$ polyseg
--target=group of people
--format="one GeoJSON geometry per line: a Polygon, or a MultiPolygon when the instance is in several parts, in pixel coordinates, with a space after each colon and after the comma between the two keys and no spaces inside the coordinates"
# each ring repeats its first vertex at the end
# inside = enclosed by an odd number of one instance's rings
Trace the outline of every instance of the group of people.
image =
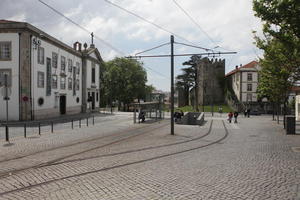
{"type": "MultiPolygon", "coordinates": [[[[230,124],[232,121],[233,116],[234,118],[234,123],[237,123],[237,119],[239,114],[236,110],[233,114],[233,112],[229,112],[228,115],[228,120],[230,124]]],[[[244,116],[246,117],[250,117],[250,109],[246,109],[244,112],[244,116]]]]}
{"type": "Polygon", "coordinates": [[[233,112],[229,112],[228,115],[228,120],[230,124],[232,121],[233,116],[234,118],[234,123],[237,123],[237,119],[239,114],[236,110],[233,114],[233,112]]]}

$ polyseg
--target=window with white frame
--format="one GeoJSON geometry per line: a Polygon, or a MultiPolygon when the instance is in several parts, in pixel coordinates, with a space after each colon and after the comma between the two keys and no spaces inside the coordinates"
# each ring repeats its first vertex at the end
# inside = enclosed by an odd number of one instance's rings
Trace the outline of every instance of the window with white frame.
{"type": "Polygon", "coordinates": [[[95,83],[96,75],[95,67],[95,63],[93,61],[92,64],[91,77],[92,83],[95,83]]]}
{"type": "Polygon", "coordinates": [[[58,54],[54,52],[52,52],[52,66],[53,68],[57,68],[58,64],[58,54]]]}
{"type": "Polygon", "coordinates": [[[252,73],[247,73],[247,81],[252,81],[253,80],[252,73]]]}
{"type": "Polygon", "coordinates": [[[72,79],[73,78],[68,78],[68,89],[71,90],[72,90],[72,84],[73,86],[72,79]]]}
{"type": "Polygon", "coordinates": [[[53,89],[57,89],[57,75],[52,75],[52,87],[53,89]]]}
{"type": "Polygon", "coordinates": [[[61,77],[60,80],[60,87],[61,89],[65,89],[66,87],[66,78],[65,77],[61,77]]]}
{"type": "Polygon", "coordinates": [[[66,64],[66,58],[63,56],[61,56],[61,71],[64,72],[65,72],[66,64]]]}
{"type": "Polygon", "coordinates": [[[40,72],[39,70],[37,77],[37,86],[40,88],[44,88],[44,83],[45,77],[44,72],[40,72]]]}
{"type": "Polygon", "coordinates": [[[5,41],[7,42],[0,42],[0,60],[4,61],[9,60],[11,60],[11,53],[12,55],[11,46],[11,42],[5,41]]]}
{"type": "Polygon", "coordinates": [[[72,72],[72,69],[73,63],[72,59],[68,59],[68,72],[72,72]]]}
{"type": "Polygon", "coordinates": [[[80,63],[78,62],[76,62],[76,73],[79,74],[80,74],[80,63]]]}
{"type": "Polygon", "coordinates": [[[11,87],[12,83],[11,74],[11,69],[0,69],[0,87],[3,87],[5,84],[5,75],[7,75],[7,83],[8,87],[11,87]]]}
{"type": "Polygon", "coordinates": [[[247,93],[247,102],[251,102],[252,100],[252,93],[247,93]]]}
{"type": "Polygon", "coordinates": [[[247,84],[247,91],[252,91],[252,84],[247,84]]]}
{"type": "Polygon", "coordinates": [[[44,48],[39,46],[38,49],[38,63],[40,64],[44,64],[44,48]]]}
{"type": "Polygon", "coordinates": [[[76,79],[76,90],[79,90],[80,88],[79,83],[79,79],[76,79]]]}

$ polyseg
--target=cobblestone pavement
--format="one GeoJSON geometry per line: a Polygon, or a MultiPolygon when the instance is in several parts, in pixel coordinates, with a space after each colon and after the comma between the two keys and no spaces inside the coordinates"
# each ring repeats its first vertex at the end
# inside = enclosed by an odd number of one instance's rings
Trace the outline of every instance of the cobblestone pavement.
{"type": "Polygon", "coordinates": [[[62,129],[58,134],[44,133],[42,137],[29,139],[17,138],[12,141],[13,145],[7,145],[1,141],[0,152],[0,199],[118,199],[122,200],[159,199],[248,199],[300,199],[300,154],[292,150],[300,146],[300,135],[284,135],[282,127],[273,122],[269,116],[257,116],[249,118],[240,118],[238,124],[229,124],[226,119],[219,116],[213,117],[207,117],[204,126],[197,126],[175,125],[175,136],[169,135],[170,129],[168,121],[162,121],[154,123],[133,125],[131,116],[122,115],[84,129],[62,129]]]}

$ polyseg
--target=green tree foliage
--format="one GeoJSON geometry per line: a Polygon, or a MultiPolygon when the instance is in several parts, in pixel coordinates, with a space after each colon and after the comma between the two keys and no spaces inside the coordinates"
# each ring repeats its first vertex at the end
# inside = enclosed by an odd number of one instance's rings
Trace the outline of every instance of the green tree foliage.
{"type": "Polygon", "coordinates": [[[182,71],[185,72],[181,75],[177,76],[177,77],[179,84],[183,85],[185,90],[186,91],[190,89],[190,87],[194,87],[194,98],[195,96],[194,102],[194,106],[197,112],[198,110],[199,112],[198,103],[198,73],[197,66],[201,58],[201,56],[192,56],[189,60],[183,63],[183,65],[187,65],[191,67],[183,68],[182,71]]]}
{"type": "Polygon", "coordinates": [[[253,9],[257,17],[261,18],[264,23],[263,30],[264,38],[255,37],[257,46],[264,51],[264,57],[260,59],[260,64],[262,68],[260,75],[260,82],[258,88],[259,98],[266,97],[272,102],[277,103],[277,109],[280,103],[286,104],[288,92],[290,88],[300,77],[300,19],[300,0],[253,0],[253,9]]]}
{"type": "Polygon", "coordinates": [[[101,81],[103,96],[107,104],[111,104],[113,102],[118,102],[120,107],[122,103],[124,105],[124,109],[129,106],[129,104],[133,102],[134,99],[144,99],[147,94],[152,92],[154,86],[147,86],[146,84],[147,80],[147,76],[146,72],[142,66],[142,63],[132,59],[122,58],[117,58],[105,63],[105,66],[103,67],[102,74],[100,77],[101,81]]]}

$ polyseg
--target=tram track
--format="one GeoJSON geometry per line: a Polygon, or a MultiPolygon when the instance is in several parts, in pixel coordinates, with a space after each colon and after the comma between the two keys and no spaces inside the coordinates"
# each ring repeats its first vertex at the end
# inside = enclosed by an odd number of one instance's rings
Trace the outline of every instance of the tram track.
{"type": "MultiPolygon", "coordinates": [[[[64,176],[45,181],[38,183],[31,184],[26,186],[6,191],[0,193],[0,197],[9,194],[22,191],[28,190],[36,187],[43,186],[56,182],[70,179],[83,176],[106,171],[124,167],[138,164],[169,157],[189,152],[203,148],[219,143],[224,140],[228,137],[229,133],[225,124],[223,120],[222,119],[222,123],[224,128],[225,134],[220,138],[209,143],[194,147],[185,149],[183,150],[169,153],[144,159],[140,159],[135,161],[122,163],[123,164],[118,164],[114,166],[110,166],[99,169],[92,170],[67,176],[64,176]]],[[[212,121],[208,133],[208,135],[211,131],[212,121]]],[[[53,165],[49,165],[47,166],[42,166],[45,167],[50,167],[53,165]]],[[[59,164],[63,164],[65,163],[61,163],[59,164]]]]}

